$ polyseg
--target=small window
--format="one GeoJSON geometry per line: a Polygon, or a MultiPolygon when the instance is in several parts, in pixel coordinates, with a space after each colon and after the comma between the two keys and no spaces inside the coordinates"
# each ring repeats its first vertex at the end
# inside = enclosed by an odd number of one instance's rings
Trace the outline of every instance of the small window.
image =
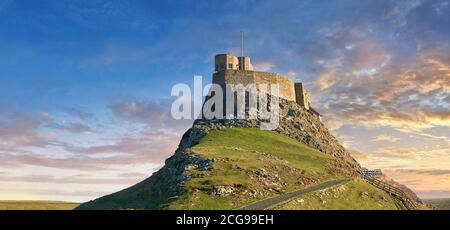
{"type": "Polygon", "coordinates": [[[233,68],[233,64],[228,64],[228,68],[231,69],[233,68]]]}
{"type": "Polygon", "coordinates": [[[216,65],[215,67],[215,71],[218,71],[219,69],[219,65],[216,65]]]}

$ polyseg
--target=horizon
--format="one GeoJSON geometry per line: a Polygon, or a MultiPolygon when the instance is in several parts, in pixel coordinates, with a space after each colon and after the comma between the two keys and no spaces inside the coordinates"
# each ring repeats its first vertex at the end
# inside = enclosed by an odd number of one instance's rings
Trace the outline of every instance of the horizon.
{"type": "Polygon", "coordinates": [[[385,174],[410,188],[422,199],[450,199],[450,8],[448,0],[426,1],[362,1],[316,2],[234,1],[218,2],[202,1],[166,1],[157,3],[144,1],[92,1],[57,2],[46,0],[27,2],[0,0],[0,56],[0,200],[48,200],[83,202],[123,189],[141,181],[163,166],[165,159],[173,154],[183,133],[191,126],[193,120],[175,120],[170,117],[170,105],[175,98],[170,96],[172,85],[183,83],[193,87],[193,76],[203,76],[204,85],[210,83],[214,67],[214,55],[221,53],[240,53],[242,30],[245,35],[245,54],[250,57],[256,70],[280,73],[304,83],[311,96],[313,107],[320,112],[327,127],[364,167],[382,169],[385,174]]]}

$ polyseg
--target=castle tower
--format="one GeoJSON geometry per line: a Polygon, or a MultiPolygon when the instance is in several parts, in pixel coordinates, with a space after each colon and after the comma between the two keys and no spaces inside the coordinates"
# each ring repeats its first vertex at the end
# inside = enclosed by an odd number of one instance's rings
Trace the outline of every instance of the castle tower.
{"type": "Polygon", "coordinates": [[[219,54],[215,56],[215,72],[219,72],[225,70],[244,70],[253,71],[253,66],[250,61],[250,57],[237,57],[232,54],[227,53],[229,54],[219,54]]]}
{"type": "Polygon", "coordinates": [[[295,88],[296,102],[303,107],[308,110],[310,109],[311,105],[310,97],[309,93],[305,90],[304,85],[301,83],[295,83],[295,88]]]}
{"type": "Polygon", "coordinates": [[[239,68],[239,61],[237,57],[232,54],[219,54],[215,56],[215,72],[219,72],[225,70],[238,70],[239,68]]]}
{"type": "Polygon", "coordinates": [[[246,56],[243,56],[238,58],[239,62],[239,70],[247,70],[252,71],[254,70],[253,66],[250,61],[250,57],[246,56]]]}

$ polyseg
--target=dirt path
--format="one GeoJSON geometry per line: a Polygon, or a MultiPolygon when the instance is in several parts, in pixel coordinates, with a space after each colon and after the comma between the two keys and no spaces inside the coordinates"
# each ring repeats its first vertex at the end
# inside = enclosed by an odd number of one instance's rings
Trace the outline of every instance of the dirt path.
{"type": "Polygon", "coordinates": [[[342,180],[333,180],[329,181],[313,186],[307,188],[301,189],[274,197],[255,202],[255,203],[245,206],[239,209],[240,210],[262,210],[267,209],[281,203],[289,200],[300,195],[302,195],[311,192],[325,189],[342,183],[348,181],[348,179],[344,179],[342,180]]]}

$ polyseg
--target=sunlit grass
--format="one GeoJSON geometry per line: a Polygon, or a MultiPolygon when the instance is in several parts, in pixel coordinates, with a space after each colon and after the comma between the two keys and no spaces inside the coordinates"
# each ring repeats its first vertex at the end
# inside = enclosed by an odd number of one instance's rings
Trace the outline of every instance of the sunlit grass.
{"type": "Polygon", "coordinates": [[[50,201],[0,201],[0,210],[71,210],[80,204],[77,203],[66,202],[50,201]]]}

